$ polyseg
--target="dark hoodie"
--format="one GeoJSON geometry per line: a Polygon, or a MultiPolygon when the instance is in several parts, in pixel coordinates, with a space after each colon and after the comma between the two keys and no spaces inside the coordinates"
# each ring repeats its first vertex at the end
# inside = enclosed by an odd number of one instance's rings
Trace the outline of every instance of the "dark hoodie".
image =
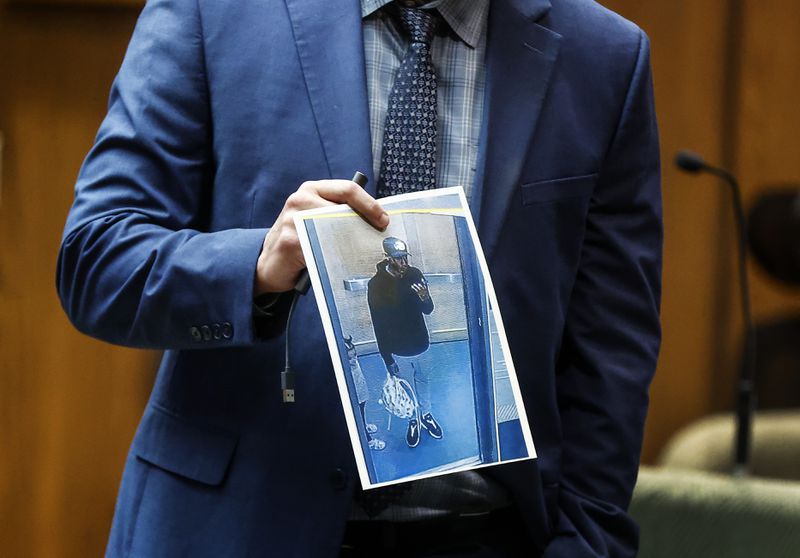
{"type": "Polygon", "coordinates": [[[387,366],[395,361],[391,355],[408,356],[415,356],[427,350],[429,343],[429,337],[423,314],[430,314],[435,306],[431,298],[423,302],[411,287],[415,283],[425,283],[424,277],[420,270],[410,266],[403,277],[397,279],[387,271],[388,260],[383,260],[376,265],[376,274],[368,283],[368,303],[378,348],[387,366]]]}

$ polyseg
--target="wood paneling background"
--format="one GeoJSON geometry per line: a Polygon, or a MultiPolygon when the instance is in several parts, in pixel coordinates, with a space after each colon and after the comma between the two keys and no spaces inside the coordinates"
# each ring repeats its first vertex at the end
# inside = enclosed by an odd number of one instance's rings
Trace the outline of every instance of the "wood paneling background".
{"type": "MultiPolygon", "coordinates": [[[[137,16],[134,8],[55,6],[32,7],[0,1],[0,130],[5,137],[0,208],[0,555],[11,557],[82,557],[102,555],[124,458],[151,384],[157,354],[118,348],[81,336],[67,323],[54,291],[55,258],[76,172],[104,113],[108,90],[137,16]]],[[[605,4],[640,24],[650,35],[664,167],[665,250],[663,308],[664,341],[646,434],[644,458],[650,462],[673,431],[705,414],[726,408],[732,399],[740,327],[733,230],[727,192],[714,178],[680,175],[671,164],[673,153],[687,146],[737,171],[749,202],[770,181],[800,181],[797,93],[800,89],[800,4],[792,0],[607,0],[605,4]]],[[[760,319],[800,310],[798,292],[776,284],[751,265],[754,314],[760,319]]]]}
{"type": "MultiPolygon", "coordinates": [[[[800,182],[800,162],[796,155],[800,145],[800,114],[797,91],[800,86],[800,4],[791,0],[709,0],[705,2],[610,0],[604,3],[642,26],[650,35],[662,148],[665,237],[664,286],[662,308],[663,342],[658,371],[651,392],[651,410],[647,425],[644,453],[645,461],[653,460],[669,436],[681,427],[705,414],[732,409],[742,340],[742,326],[737,269],[736,233],[728,187],[715,177],[699,175],[689,176],[676,170],[672,162],[676,150],[688,147],[704,155],[708,162],[724,166],[736,174],[742,186],[745,209],[771,182],[800,182]]],[[[771,280],[751,259],[748,269],[754,320],[760,322],[800,311],[800,292],[771,280]]]]}
{"type": "Polygon", "coordinates": [[[126,452],[148,394],[155,362],[154,354],[115,347],[81,336],[67,321],[54,290],[57,251],[77,172],[105,111],[109,86],[123,55],[136,15],[135,11],[52,8],[0,7],[0,129],[5,135],[2,201],[0,207],[0,556],[13,558],[101,556],[112,515],[115,496],[126,452]]]}
{"type": "MultiPolygon", "coordinates": [[[[800,183],[800,2],[779,0],[744,1],[742,12],[742,31],[741,68],[737,82],[739,93],[735,116],[737,128],[731,165],[741,181],[745,206],[753,202],[758,194],[776,183],[800,183]]],[[[750,259],[749,272],[754,320],[763,322],[791,315],[800,315],[800,288],[791,288],[772,279],[750,259]]],[[[726,326],[723,347],[738,346],[742,328],[738,303],[738,281],[733,280],[725,294],[732,310],[729,320],[720,320],[726,326]]],[[[731,394],[719,403],[729,406],[734,402],[731,394]]],[[[732,361],[721,370],[728,373],[733,365],[732,361]]],[[[733,261],[732,248],[729,244],[728,261],[733,261]]]]}
{"type": "Polygon", "coordinates": [[[678,149],[690,147],[717,161],[723,158],[723,143],[720,132],[725,123],[726,47],[727,0],[710,0],[703,2],[681,0],[641,2],[632,0],[613,0],[605,4],[639,24],[649,34],[661,141],[665,237],[662,304],[663,343],[658,369],[651,391],[651,409],[645,438],[644,459],[652,460],[668,437],[678,428],[709,411],[709,403],[715,390],[713,371],[717,326],[712,318],[717,312],[716,284],[719,279],[717,258],[720,212],[725,210],[723,191],[712,176],[685,176],[673,166],[672,159],[678,149]]]}

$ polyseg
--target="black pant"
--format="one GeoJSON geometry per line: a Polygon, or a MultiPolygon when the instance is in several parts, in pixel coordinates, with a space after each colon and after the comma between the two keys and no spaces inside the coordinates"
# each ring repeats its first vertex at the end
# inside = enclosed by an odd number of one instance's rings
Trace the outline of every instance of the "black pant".
{"type": "Polygon", "coordinates": [[[528,538],[520,516],[515,508],[508,508],[481,516],[471,516],[398,523],[378,521],[361,521],[348,523],[339,558],[528,558],[537,555],[536,545],[528,538]]]}

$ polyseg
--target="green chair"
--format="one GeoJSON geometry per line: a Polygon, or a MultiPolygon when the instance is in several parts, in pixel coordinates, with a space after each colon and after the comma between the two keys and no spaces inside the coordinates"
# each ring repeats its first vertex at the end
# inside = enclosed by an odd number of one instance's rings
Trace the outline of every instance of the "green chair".
{"type": "Polygon", "coordinates": [[[633,517],[639,522],[641,530],[640,558],[800,558],[800,482],[748,478],[738,478],[713,473],[658,467],[641,467],[630,511],[633,517]]]}
{"type": "MultiPolygon", "coordinates": [[[[658,465],[668,468],[678,468],[723,473],[731,473],[733,468],[733,444],[735,424],[734,414],[718,414],[703,418],[687,426],[674,435],[665,447],[657,461],[658,465]]],[[[800,481],[800,409],[763,411],[756,413],[753,423],[753,439],[750,463],[750,472],[753,476],[800,481]]]]}

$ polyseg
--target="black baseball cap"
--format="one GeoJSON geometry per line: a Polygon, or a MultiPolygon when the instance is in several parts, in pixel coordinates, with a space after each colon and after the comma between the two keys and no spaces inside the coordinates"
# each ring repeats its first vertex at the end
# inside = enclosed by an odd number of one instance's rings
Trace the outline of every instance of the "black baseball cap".
{"type": "Polygon", "coordinates": [[[382,246],[385,254],[390,257],[397,258],[409,255],[406,242],[395,237],[388,237],[383,240],[382,246]]]}

